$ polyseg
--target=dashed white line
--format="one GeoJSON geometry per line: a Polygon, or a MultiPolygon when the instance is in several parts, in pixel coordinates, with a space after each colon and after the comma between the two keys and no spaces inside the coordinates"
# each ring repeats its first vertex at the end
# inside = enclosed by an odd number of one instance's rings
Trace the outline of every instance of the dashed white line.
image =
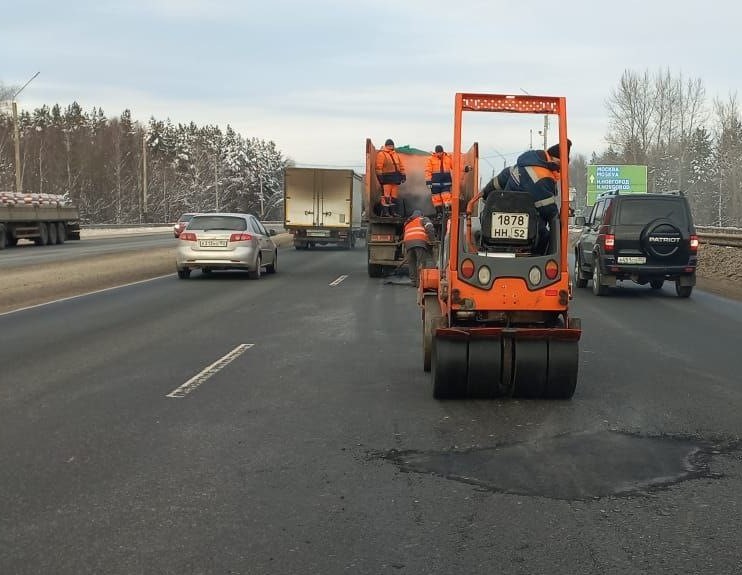
{"type": "Polygon", "coordinates": [[[342,275],[337,278],[333,281],[329,283],[329,286],[334,287],[338,285],[348,277],[347,273],[346,275],[342,275]]]}
{"type": "Polygon", "coordinates": [[[166,396],[170,398],[181,398],[194,390],[238,357],[244,353],[247,349],[251,348],[255,344],[241,344],[227,354],[210,365],[166,396]]]}

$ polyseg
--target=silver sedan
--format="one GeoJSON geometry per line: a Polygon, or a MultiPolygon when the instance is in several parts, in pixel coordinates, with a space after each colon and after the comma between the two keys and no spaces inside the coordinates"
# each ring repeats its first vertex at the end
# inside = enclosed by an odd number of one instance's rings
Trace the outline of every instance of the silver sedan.
{"type": "Polygon", "coordinates": [[[267,273],[275,273],[277,269],[277,247],[271,236],[275,235],[274,229],[269,232],[254,215],[234,213],[209,213],[194,216],[179,236],[176,254],[176,267],[179,279],[187,279],[193,269],[199,269],[204,273],[209,273],[214,270],[238,269],[247,271],[250,278],[259,279],[264,268],[267,273]]]}

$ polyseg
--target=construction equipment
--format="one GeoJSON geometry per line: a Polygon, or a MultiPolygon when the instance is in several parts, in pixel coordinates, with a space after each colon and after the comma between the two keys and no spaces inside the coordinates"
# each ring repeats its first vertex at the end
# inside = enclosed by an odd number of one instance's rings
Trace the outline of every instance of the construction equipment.
{"type": "MultiPolygon", "coordinates": [[[[548,247],[542,256],[535,248],[538,241],[537,211],[528,192],[495,192],[482,209],[478,191],[478,144],[474,143],[466,154],[462,154],[461,132],[463,112],[495,112],[557,115],[562,166],[568,166],[567,149],[566,100],[559,97],[457,93],[455,97],[453,198],[450,218],[445,225],[447,230],[436,269],[422,270],[418,291],[418,303],[421,307],[423,339],[423,364],[425,371],[432,371],[434,398],[490,398],[499,396],[571,399],[576,388],[578,369],[578,344],[581,334],[580,319],[569,316],[569,303],[572,293],[568,262],[568,228],[569,194],[560,194],[560,214],[549,222],[550,236],[548,247]],[[475,219],[481,223],[481,231],[476,232],[475,219]]],[[[560,190],[569,190],[567,169],[561,169],[560,190]]]]}
{"type": "Polygon", "coordinates": [[[368,275],[375,278],[389,274],[400,268],[404,259],[403,241],[404,221],[416,208],[429,217],[435,213],[430,194],[424,180],[424,164],[430,152],[406,146],[395,148],[405,165],[407,180],[400,187],[397,202],[399,217],[381,216],[380,204],[382,190],[376,176],[376,156],[378,151],[370,139],[366,139],[365,201],[366,211],[365,221],[368,225],[367,237],[368,275]]]}

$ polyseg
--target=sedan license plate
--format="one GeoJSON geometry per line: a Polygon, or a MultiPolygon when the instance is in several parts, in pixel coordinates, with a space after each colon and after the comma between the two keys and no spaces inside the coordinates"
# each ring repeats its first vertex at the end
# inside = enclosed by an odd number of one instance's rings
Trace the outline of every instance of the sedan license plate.
{"type": "Polygon", "coordinates": [[[492,214],[491,227],[491,237],[502,239],[528,239],[529,214],[523,213],[509,213],[495,212],[492,214]]]}
{"type": "Polygon", "coordinates": [[[209,239],[211,240],[199,240],[199,247],[227,247],[227,240],[209,239]]]}
{"type": "Polygon", "coordinates": [[[617,263],[622,264],[646,264],[646,257],[640,256],[619,256],[617,259],[617,263]]]}

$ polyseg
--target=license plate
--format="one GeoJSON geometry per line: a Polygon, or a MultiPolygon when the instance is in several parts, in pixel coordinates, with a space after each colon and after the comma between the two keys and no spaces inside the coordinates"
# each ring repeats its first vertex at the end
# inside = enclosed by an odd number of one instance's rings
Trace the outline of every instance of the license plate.
{"type": "Polygon", "coordinates": [[[309,230],[311,231],[307,231],[307,236],[314,237],[328,237],[331,233],[327,230],[309,230]]]}
{"type": "Polygon", "coordinates": [[[619,256],[617,259],[617,263],[622,264],[646,264],[646,257],[640,256],[619,256]]]}
{"type": "Polygon", "coordinates": [[[199,240],[199,247],[227,247],[227,240],[219,240],[213,239],[211,240],[199,240]]]}
{"type": "Polygon", "coordinates": [[[523,213],[507,213],[495,212],[492,214],[491,227],[491,238],[502,239],[528,239],[529,214],[523,213]]]}

